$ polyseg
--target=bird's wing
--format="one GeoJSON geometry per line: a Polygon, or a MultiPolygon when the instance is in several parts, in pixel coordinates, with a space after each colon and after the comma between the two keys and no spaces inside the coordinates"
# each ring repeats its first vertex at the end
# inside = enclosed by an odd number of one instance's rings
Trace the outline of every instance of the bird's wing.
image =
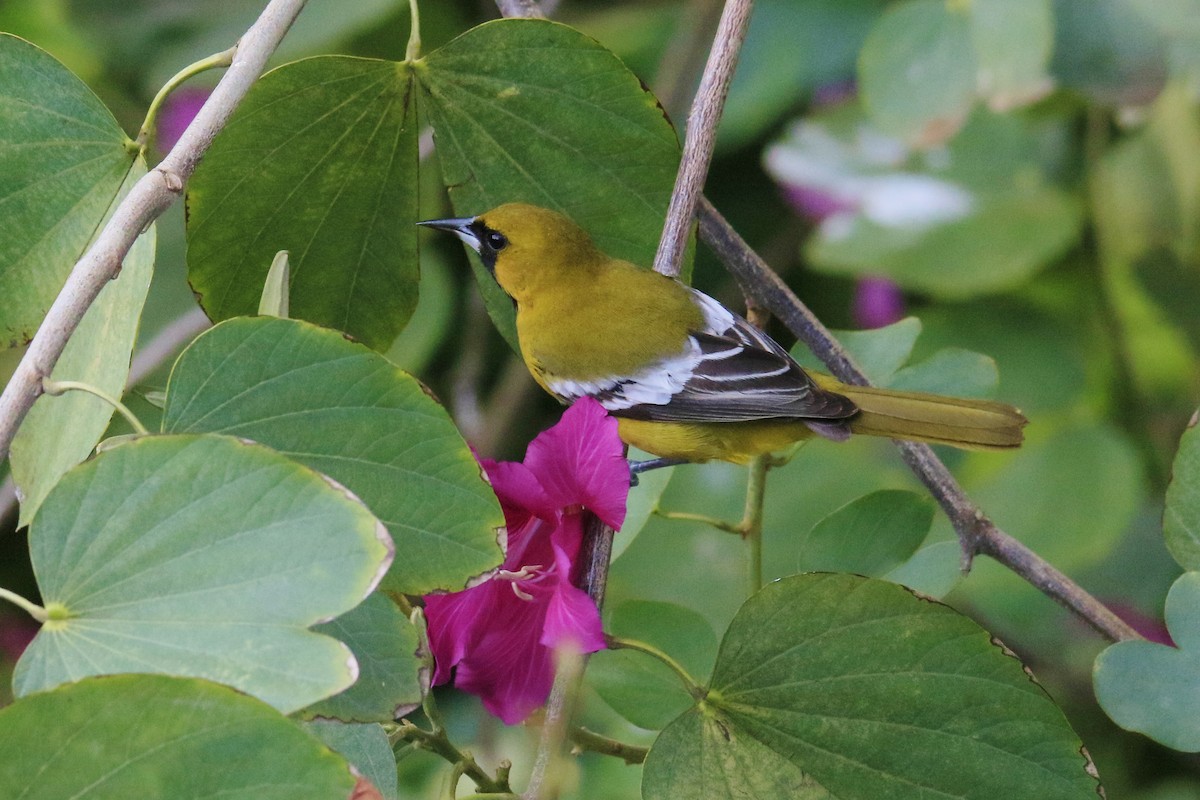
{"type": "Polygon", "coordinates": [[[858,409],[848,398],[820,389],[782,347],[749,323],[703,293],[691,289],[694,300],[705,315],[705,329],[691,333],[680,354],[664,359],[632,375],[587,381],[550,380],[551,391],[569,401],[585,395],[593,397],[614,415],[634,419],[676,422],[731,422],[788,418],[812,420],[840,420],[852,416],[858,409]]]}

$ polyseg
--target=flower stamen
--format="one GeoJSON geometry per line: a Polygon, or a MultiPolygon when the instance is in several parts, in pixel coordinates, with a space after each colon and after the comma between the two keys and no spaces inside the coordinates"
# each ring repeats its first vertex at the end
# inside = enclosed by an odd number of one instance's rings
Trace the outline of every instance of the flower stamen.
{"type": "Polygon", "coordinates": [[[526,565],[516,571],[501,569],[496,572],[496,577],[502,580],[506,580],[514,582],[536,578],[542,569],[542,565],[526,565]]]}

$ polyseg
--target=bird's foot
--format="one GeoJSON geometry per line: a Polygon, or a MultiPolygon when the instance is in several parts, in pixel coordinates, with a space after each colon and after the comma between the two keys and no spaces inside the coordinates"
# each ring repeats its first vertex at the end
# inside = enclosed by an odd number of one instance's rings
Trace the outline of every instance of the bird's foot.
{"type": "Polygon", "coordinates": [[[628,461],[631,479],[630,483],[631,487],[638,485],[639,480],[638,476],[642,473],[650,470],[674,466],[687,463],[685,459],[663,458],[656,458],[640,461],[628,461]]]}

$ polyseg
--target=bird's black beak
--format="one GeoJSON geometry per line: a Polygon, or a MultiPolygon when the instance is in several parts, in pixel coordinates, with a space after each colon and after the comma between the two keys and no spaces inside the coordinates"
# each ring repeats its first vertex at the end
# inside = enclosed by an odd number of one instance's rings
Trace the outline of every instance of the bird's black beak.
{"type": "Polygon", "coordinates": [[[481,243],[479,231],[481,227],[477,217],[465,217],[463,218],[452,218],[417,222],[416,224],[452,233],[478,252],[480,251],[481,243]]]}

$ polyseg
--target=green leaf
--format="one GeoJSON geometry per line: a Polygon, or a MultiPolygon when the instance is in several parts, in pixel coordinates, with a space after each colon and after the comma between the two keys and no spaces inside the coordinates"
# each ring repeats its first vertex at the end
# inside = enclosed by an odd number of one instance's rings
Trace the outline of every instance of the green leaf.
{"type": "Polygon", "coordinates": [[[0,329],[0,348],[27,343],[119,193],[134,164],[136,151],[104,104],[78,79],[48,53],[16,37],[0,33],[0,73],[5,76],[0,89],[0,329]]]}
{"type": "Polygon", "coordinates": [[[0,711],[0,796],[30,800],[104,800],[123,798],[194,800],[219,797],[223,800],[325,800],[348,797],[355,782],[345,762],[272,708],[255,699],[207,681],[163,676],[126,675],[92,678],[25,698],[0,711]]]}
{"type": "Polygon", "coordinates": [[[723,639],[708,698],[661,733],[644,766],[643,795],[647,800],[768,796],[863,798],[994,797],[1095,798],[1097,787],[1078,739],[1063,716],[1016,659],[973,622],[945,606],[918,598],[895,584],[844,575],[800,575],[773,582],[749,599],[735,617],[723,639]]]}
{"type": "MultiPolygon", "coordinates": [[[[649,655],[625,649],[599,651],[591,656],[586,676],[589,683],[612,709],[637,726],[649,729],[660,729],[693,705],[694,701],[677,675],[662,662],[649,655]]],[[[615,609],[607,626],[608,633],[654,645],[676,660],[698,681],[711,671],[717,648],[716,638],[709,623],[697,613],[679,605],[649,601],[627,601],[615,609]]]]}
{"type": "MultiPolygon", "coordinates": [[[[908,317],[881,328],[867,330],[833,331],[835,337],[849,353],[874,385],[887,385],[895,374],[907,361],[922,330],[922,323],[917,317],[908,317]]],[[[792,354],[806,366],[823,369],[802,343],[797,342],[792,349],[792,354]]]]}
{"type": "Polygon", "coordinates": [[[1123,728],[1143,733],[1170,747],[1187,752],[1200,752],[1200,686],[1195,678],[1200,672],[1200,572],[1187,572],[1176,581],[1167,595],[1165,613],[1166,623],[1176,648],[1144,641],[1119,642],[1110,646],[1097,657],[1093,675],[1097,699],[1109,716],[1123,728]]]}
{"type": "Polygon", "coordinates": [[[944,597],[962,581],[964,577],[961,568],[961,546],[957,540],[935,541],[921,548],[903,564],[881,576],[885,580],[905,586],[922,595],[937,599],[944,597]]]}
{"type": "Polygon", "coordinates": [[[960,128],[966,119],[974,101],[976,80],[976,59],[971,39],[970,18],[963,7],[940,0],[907,0],[890,6],[876,21],[863,45],[859,58],[859,81],[865,107],[880,130],[915,143],[929,144],[944,141],[960,128]]]}
{"type": "Polygon", "coordinates": [[[1194,419],[1183,434],[1173,463],[1172,478],[1166,493],[1163,527],[1167,546],[1175,560],[1187,570],[1200,569],[1200,431],[1194,419]]]}
{"type": "Polygon", "coordinates": [[[373,723],[368,724],[348,723],[325,720],[317,720],[305,724],[305,728],[328,747],[340,755],[379,790],[385,800],[397,800],[398,794],[396,760],[386,733],[381,725],[373,723]]]}
{"type": "MultiPolygon", "coordinates": [[[[137,239],[125,258],[119,277],[106,285],[83,318],[55,366],[51,378],[84,382],[114,397],[121,397],[128,377],[131,356],[154,265],[156,235],[153,225],[137,239]]],[[[66,472],[88,456],[104,434],[115,409],[98,397],[77,390],[58,396],[42,395],[20,427],[11,447],[11,462],[14,478],[22,494],[19,525],[28,525],[47,494],[66,472]]],[[[146,171],[144,161],[140,158],[118,193],[118,202],[146,171]]]]}
{"type": "Polygon", "coordinates": [[[986,98],[993,109],[1003,111],[1027,104],[1046,95],[1054,86],[1047,70],[1054,45],[1054,18],[1051,0],[971,0],[969,5],[972,42],[977,62],[979,94],[986,98]]]}
{"type": "Polygon", "coordinates": [[[290,286],[290,279],[289,254],[286,250],[277,252],[271,263],[264,285],[258,309],[258,315],[268,315],[283,318],[288,318],[290,286]]]}
{"type": "MultiPolygon", "coordinates": [[[[589,231],[601,251],[646,267],[653,261],[678,166],[680,151],[676,135],[652,96],[614,54],[568,26],[542,20],[509,19],[476,26],[414,65],[417,77],[429,97],[429,113],[436,137],[443,178],[458,216],[478,215],[506,202],[523,201],[563,212],[589,231]]],[[[472,261],[491,316],[513,344],[512,305],[473,255],[472,261]]]]}
{"type": "Polygon", "coordinates": [[[476,460],[444,410],[418,381],[394,367],[381,356],[335,333],[298,321],[267,318],[242,318],[224,322],[197,338],[178,360],[170,378],[163,432],[216,432],[249,438],[267,445],[335,479],[356,494],[388,528],[402,557],[395,561],[383,587],[414,595],[440,589],[461,590],[469,578],[492,569],[503,560],[496,534],[504,525],[501,509],[476,460]]]}
{"type": "Polygon", "coordinates": [[[934,505],[928,497],[904,490],[881,490],[863,496],[842,507],[819,522],[802,541],[799,569],[805,571],[845,572],[877,577],[898,566],[914,554],[928,534],[934,513],[934,505]]]}
{"type": "Polygon", "coordinates": [[[423,695],[418,674],[423,662],[416,657],[419,644],[417,632],[393,601],[377,591],[352,610],[332,621],[314,626],[314,631],[340,640],[349,647],[360,668],[354,686],[304,709],[302,716],[331,718],[345,722],[390,722],[408,713],[420,704],[423,695]]]}
{"type": "Polygon", "coordinates": [[[293,317],[342,330],[377,350],[386,350],[407,322],[416,305],[418,277],[416,222],[417,125],[408,67],[396,63],[329,55],[292,63],[269,72],[258,81],[200,163],[188,185],[188,277],[209,316],[217,320],[255,313],[271,260],[279,250],[289,250],[291,270],[290,312],[293,317]]]}
{"type": "MultiPolygon", "coordinates": [[[[621,529],[614,538],[611,559],[615,560],[629,547],[653,514],[663,493],[675,472],[674,467],[665,467],[638,474],[638,483],[630,489],[627,501],[626,514],[621,529]]],[[[646,453],[635,448],[630,448],[628,458],[632,461],[639,461],[654,458],[651,454],[646,453]]]]}
{"type": "Polygon", "coordinates": [[[858,331],[840,331],[835,334],[840,342],[848,351],[872,382],[878,384],[887,384],[898,369],[906,363],[922,330],[922,324],[917,317],[908,317],[882,328],[858,331]]]}
{"type": "Polygon", "coordinates": [[[392,556],[386,532],[357,500],[322,477],[264,447],[216,436],[151,436],[109,450],[71,471],[47,497],[30,531],[30,556],[49,618],[19,661],[13,681],[15,693],[22,696],[91,675],[125,672],[150,672],[200,677],[232,685],[288,713],[347,688],[358,672],[348,649],[338,641],[306,630],[310,625],[348,611],[376,586],[392,556]]]}
{"type": "Polygon", "coordinates": [[[891,388],[909,391],[919,391],[963,397],[990,397],[998,384],[999,376],[995,361],[989,356],[959,348],[945,348],[917,364],[900,369],[887,384],[891,388]]]}

